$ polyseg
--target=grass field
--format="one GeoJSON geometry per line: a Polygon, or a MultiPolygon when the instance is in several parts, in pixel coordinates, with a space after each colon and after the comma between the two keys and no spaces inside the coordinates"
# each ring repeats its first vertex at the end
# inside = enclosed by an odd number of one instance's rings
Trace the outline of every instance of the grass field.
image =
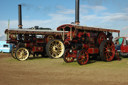
{"type": "Polygon", "coordinates": [[[19,61],[11,57],[10,54],[6,54],[0,53],[0,85],[128,85],[128,58],[122,58],[122,60],[120,61],[105,62],[101,61],[95,61],[86,65],[81,66],[76,63],[78,62],[69,63],[65,63],[62,58],[58,59],[41,58],[29,59],[26,61],[19,61]]]}

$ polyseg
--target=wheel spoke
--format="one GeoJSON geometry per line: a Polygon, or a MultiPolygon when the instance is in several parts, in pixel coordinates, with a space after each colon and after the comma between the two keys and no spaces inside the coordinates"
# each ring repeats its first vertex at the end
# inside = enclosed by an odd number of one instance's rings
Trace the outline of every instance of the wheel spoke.
{"type": "Polygon", "coordinates": [[[74,55],[77,55],[72,52],[71,53],[69,49],[68,48],[65,52],[64,56],[63,57],[64,61],[67,63],[73,62],[74,60],[74,55]]]}
{"type": "Polygon", "coordinates": [[[104,56],[103,56],[106,61],[110,61],[114,58],[115,48],[113,42],[107,41],[106,43],[105,41],[104,48],[104,56]]]}
{"type": "Polygon", "coordinates": [[[48,53],[51,57],[55,58],[58,58],[62,56],[64,52],[64,46],[62,42],[58,40],[55,40],[50,42],[50,46],[48,52],[46,49],[47,55],[48,53]]]}
{"type": "Polygon", "coordinates": [[[27,49],[25,48],[19,48],[16,53],[16,55],[17,59],[22,61],[27,59],[29,55],[29,53],[27,49]]]}
{"type": "Polygon", "coordinates": [[[87,52],[84,50],[82,50],[79,54],[78,58],[77,59],[78,64],[83,65],[87,63],[89,58],[87,52]]]}

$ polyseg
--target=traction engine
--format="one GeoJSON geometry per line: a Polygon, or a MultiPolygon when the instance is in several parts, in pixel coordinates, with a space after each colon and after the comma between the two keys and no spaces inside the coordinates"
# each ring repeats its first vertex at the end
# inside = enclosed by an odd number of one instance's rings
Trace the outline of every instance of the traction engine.
{"type": "Polygon", "coordinates": [[[46,55],[52,58],[59,58],[64,54],[65,48],[64,44],[63,43],[63,39],[62,41],[64,34],[63,36],[63,31],[54,31],[49,28],[40,28],[37,26],[36,26],[32,28],[22,28],[22,20],[21,5],[18,6],[19,10],[17,11],[19,11],[18,16],[19,14],[19,26],[18,24],[19,29],[7,29],[5,30],[5,34],[7,34],[7,43],[13,44],[13,48],[11,53],[13,58],[17,59],[21,61],[27,60],[31,53],[34,56],[38,56],[40,54],[44,56],[46,55]]]}
{"type": "Polygon", "coordinates": [[[13,44],[13,48],[11,53],[13,58],[17,59],[21,61],[26,60],[30,55],[31,53],[34,57],[40,55],[44,56],[46,55],[52,58],[60,58],[63,54],[65,49],[64,45],[62,41],[62,33],[64,32],[60,31],[44,30],[34,30],[28,29],[30,30],[26,29],[20,29],[16,30],[6,30],[5,32],[8,36],[7,43],[13,44]],[[20,39],[19,37],[20,34],[20,39]]]}
{"type": "Polygon", "coordinates": [[[65,51],[63,58],[65,62],[69,63],[74,61],[74,59],[77,59],[77,62],[81,65],[83,65],[87,63],[89,59],[89,56],[100,56],[99,58],[104,61],[112,61],[115,55],[115,47],[113,42],[112,39],[113,38],[112,33],[115,32],[119,33],[120,31],[118,30],[106,29],[90,27],[76,25],[66,24],[67,25],[63,25],[57,28],[57,30],[59,30],[68,31],[67,36],[66,34],[64,42],[66,50],[65,51]]]}
{"type": "Polygon", "coordinates": [[[63,56],[64,61],[68,63],[73,62],[75,58],[77,60],[78,64],[83,65],[87,63],[90,57],[88,56],[101,56],[98,58],[104,61],[112,61],[115,55],[115,48],[114,44],[112,40],[113,38],[112,34],[113,32],[117,32],[119,37],[120,30],[107,29],[91,27],[84,26],[80,26],[79,23],[79,0],[75,0],[75,24],[68,24],[62,25],[57,28],[58,31],[68,31],[68,33],[63,33],[67,35],[65,37],[64,35],[64,40],[65,48],[66,48],[65,52],[63,56]]]}

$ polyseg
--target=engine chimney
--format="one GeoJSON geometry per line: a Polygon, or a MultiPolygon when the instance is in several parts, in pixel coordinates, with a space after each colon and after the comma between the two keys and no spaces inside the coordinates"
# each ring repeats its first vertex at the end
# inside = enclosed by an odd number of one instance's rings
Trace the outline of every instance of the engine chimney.
{"type": "Polygon", "coordinates": [[[18,7],[18,16],[19,26],[18,24],[19,29],[22,29],[22,13],[21,4],[19,4],[18,7]]]}
{"type": "Polygon", "coordinates": [[[79,23],[79,0],[76,0],[75,3],[75,24],[78,25],[79,25],[80,21],[79,23]]]}

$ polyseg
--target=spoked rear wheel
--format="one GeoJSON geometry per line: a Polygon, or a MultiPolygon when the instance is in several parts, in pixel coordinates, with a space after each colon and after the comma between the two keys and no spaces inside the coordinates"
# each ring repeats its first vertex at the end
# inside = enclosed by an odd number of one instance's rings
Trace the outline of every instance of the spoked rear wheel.
{"type": "Polygon", "coordinates": [[[100,32],[98,35],[97,41],[99,45],[100,45],[102,41],[107,39],[107,37],[105,33],[104,32],[100,32]]]}
{"type": "Polygon", "coordinates": [[[47,55],[51,58],[59,58],[63,56],[65,49],[65,47],[62,41],[61,40],[53,39],[55,40],[51,40],[47,43],[46,47],[46,51],[47,55]]]}
{"type": "Polygon", "coordinates": [[[100,47],[100,56],[102,60],[107,61],[112,61],[115,55],[115,47],[113,42],[111,41],[104,40],[101,44],[100,47]]]}
{"type": "Polygon", "coordinates": [[[28,59],[29,55],[29,53],[28,49],[21,47],[22,48],[18,48],[16,51],[15,55],[18,60],[23,61],[27,59],[28,59]]]}
{"type": "Polygon", "coordinates": [[[88,60],[89,60],[89,56],[86,50],[81,50],[78,55],[77,58],[77,60],[78,64],[83,65],[87,64],[88,60]]]}
{"type": "Polygon", "coordinates": [[[70,63],[74,61],[74,57],[75,58],[77,54],[73,52],[71,51],[73,50],[67,49],[66,49],[64,54],[63,59],[66,63],[70,63]]]}

